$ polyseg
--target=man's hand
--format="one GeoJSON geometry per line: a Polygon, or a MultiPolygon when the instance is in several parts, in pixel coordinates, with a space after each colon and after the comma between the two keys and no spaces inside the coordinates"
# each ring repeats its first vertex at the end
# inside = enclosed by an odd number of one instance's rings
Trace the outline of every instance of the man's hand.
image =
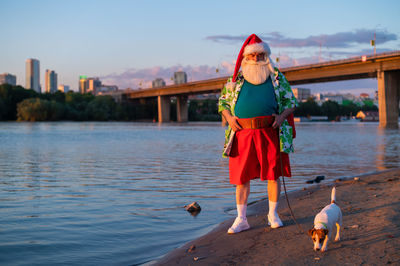
{"type": "Polygon", "coordinates": [[[277,114],[273,114],[271,115],[275,117],[274,121],[272,125],[273,128],[275,129],[279,128],[285,119],[286,118],[282,115],[277,114]]]}
{"type": "Polygon", "coordinates": [[[272,126],[275,129],[280,127],[283,122],[290,114],[294,112],[295,108],[287,108],[289,109],[285,109],[280,115],[278,114],[272,114],[275,118],[274,122],[272,126]]]}
{"type": "Polygon", "coordinates": [[[234,116],[230,116],[230,117],[227,121],[234,132],[241,130],[242,128],[238,122],[237,121],[238,117],[234,116]]]}
{"type": "Polygon", "coordinates": [[[228,110],[224,110],[222,113],[227,121],[229,125],[232,129],[235,132],[242,129],[242,128],[238,122],[237,121],[238,117],[234,116],[232,116],[230,112],[228,110]]]}

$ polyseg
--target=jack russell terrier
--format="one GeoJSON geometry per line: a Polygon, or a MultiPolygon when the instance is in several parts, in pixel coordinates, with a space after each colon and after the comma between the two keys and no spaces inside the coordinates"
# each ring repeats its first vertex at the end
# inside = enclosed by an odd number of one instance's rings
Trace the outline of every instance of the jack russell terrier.
{"type": "Polygon", "coordinates": [[[322,209],[316,216],[314,220],[314,227],[307,232],[311,237],[313,241],[315,251],[321,250],[321,252],[327,251],[328,241],[331,239],[335,224],[336,224],[337,230],[336,234],[335,241],[340,241],[340,233],[342,226],[342,214],[341,210],[337,204],[336,206],[336,190],[334,186],[331,195],[331,203],[322,209]]]}

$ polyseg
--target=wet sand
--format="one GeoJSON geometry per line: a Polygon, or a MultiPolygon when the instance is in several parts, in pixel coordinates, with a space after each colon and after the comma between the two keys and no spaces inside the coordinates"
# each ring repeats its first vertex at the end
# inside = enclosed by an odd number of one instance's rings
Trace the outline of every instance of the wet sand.
{"type": "Polygon", "coordinates": [[[251,228],[247,231],[232,235],[226,233],[235,218],[224,222],[211,232],[171,252],[158,261],[155,265],[309,265],[313,264],[334,265],[382,265],[387,264],[400,265],[400,168],[377,173],[359,176],[357,181],[353,178],[338,180],[332,184],[320,184],[289,194],[289,200],[297,221],[302,229],[293,221],[283,195],[280,200],[279,214],[285,226],[277,229],[271,229],[266,223],[268,203],[264,200],[249,206],[248,218],[251,228]],[[330,241],[326,252],[314,251],[311,239],[305,232],[312,227],[315,215],[325,206],[330,203],[331,188],[334,184],[337,188],[337,204],[342,208],[344,229],[339,242],[330,241]]]}

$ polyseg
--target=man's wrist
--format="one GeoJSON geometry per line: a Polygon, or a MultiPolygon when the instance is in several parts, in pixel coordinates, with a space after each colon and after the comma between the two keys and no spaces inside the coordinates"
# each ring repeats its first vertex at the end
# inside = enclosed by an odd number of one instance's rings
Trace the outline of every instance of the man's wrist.
{"type": "Polygon", "coordinates": [[[223,112],[222,110],[222,114],[226,120],[229,120],[232,116],[229,110],[224,110],[223,112]]]}

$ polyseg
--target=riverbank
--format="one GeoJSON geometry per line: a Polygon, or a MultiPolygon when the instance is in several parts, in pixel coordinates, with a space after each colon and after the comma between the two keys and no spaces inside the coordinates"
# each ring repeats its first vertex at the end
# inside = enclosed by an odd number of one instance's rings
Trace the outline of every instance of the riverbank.
{"type": "MultiPolygon", "coordinates": [[[[270,229],[266,224],[267,202],[264,200],[250,206],[248,219],[251,226],[250,230],[234,235],[228,235],[226,231],[232,223],[233,219],[224,222],[211,232],[173,251],[158,261],[155,265],[303,265],[318,264],[331,265],[346,264],[357,265],[366,264],[371,265],[400,264],[400,168],[371,174],[342,180],[338,179],[334,184],[337,188],[337,202],[343,213],[343,229],[340,242],[329,242],[328,251],[324,253],[314,251],[311,239],[299,229],[292,219],[284,197],[281,198],[279,212],[285,226],[278,229],[270,229]]],[[[329,204],[332,184],[321,184],[305,190],[294,192],[289,195],[291,206],[298,222],[305,231],[312,228],[314,217],[325,205],[329,204]]]]}

